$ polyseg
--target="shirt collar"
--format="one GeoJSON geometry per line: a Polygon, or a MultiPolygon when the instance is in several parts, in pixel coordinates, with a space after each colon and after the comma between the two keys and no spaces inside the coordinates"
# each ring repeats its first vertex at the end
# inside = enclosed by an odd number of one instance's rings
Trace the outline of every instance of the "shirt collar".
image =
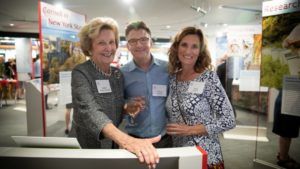
{"type": "MultiPolygon", "coordinates": [[[[132,71],[136,69],[139,69],[137,65],[135,63],[133,59],[129,62],[128,67],[130,68],[127,70],[132,71]]],[[[152,67],[154,65],[158,65],[158,67],[161,63],[157,60],[159,59],[156,59],[151,53],[151,60],[150,67],[152,67]]]]}

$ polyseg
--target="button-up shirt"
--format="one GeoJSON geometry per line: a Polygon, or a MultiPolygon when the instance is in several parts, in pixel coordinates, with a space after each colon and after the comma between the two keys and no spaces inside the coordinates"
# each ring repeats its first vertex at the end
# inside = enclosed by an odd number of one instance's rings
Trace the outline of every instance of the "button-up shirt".
{"type": "Polygon", "coordinates": [[[145,71],[137,66],[133,60],[128,63],[121,68],[121,70],[124,76],[124,93],[125,99],[129,99],[134,97],[141,96],[145,97],[146,105],[144,109],[133,119],[129,116],[124,117],[127,119],[127,123],[125,127],[126,131],[130,134],[138,137],[145,138],[153,137],[161,134],[163,136],[165,133],[165,127],[167,119],[167,115],[165,105],[168,87],[169,79],[169,75],[167,71],[167,62],[157,59],[152,56],[152,62],[149,67],[149,70],[145,71]]]}

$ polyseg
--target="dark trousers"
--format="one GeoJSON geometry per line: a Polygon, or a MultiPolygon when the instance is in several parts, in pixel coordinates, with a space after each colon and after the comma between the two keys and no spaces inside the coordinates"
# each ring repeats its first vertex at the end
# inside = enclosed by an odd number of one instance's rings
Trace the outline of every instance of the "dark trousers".
{"type": "Polygon", "coordinates": [[[48,94],[46,94],[45,97],[45,105],[46,109],[47,109],[51,108],[48,106],[48,94]]]}
{"type": "MultiPolygon", "coordinates": [[[[163,136],[162,136],[160,141],[156,143],[155,143],[152,145],[156,148],[169,148],[173,147],[172,141],[172,137],[170,135],[166,134],[163,136]]],[[[146,138],[142,138],[131,134],[128,134],[131,136],[137,138],[145,139],[146,138]]]]}

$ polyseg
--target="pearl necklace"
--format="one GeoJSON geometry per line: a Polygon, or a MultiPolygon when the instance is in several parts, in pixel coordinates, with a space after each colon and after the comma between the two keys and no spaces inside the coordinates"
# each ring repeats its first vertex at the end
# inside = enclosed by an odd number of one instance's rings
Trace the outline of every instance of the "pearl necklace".
{"type": "Polygon", "coordinates": [[[110,65],[109,68],[109,72],[107,73],[101,70],[101,68],[97,66],[95,62],[91,59],[90,59],[92,64],[98,72],[100,72],[103,76],[108,77],[110,77],[112,73],[110,65]]]}

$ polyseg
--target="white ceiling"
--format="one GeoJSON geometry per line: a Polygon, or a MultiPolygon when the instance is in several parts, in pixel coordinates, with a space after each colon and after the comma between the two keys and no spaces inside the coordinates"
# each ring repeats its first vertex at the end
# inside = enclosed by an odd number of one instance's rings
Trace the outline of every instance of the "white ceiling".
{"type": "MultiPolygon", "coordinates": [[[[202,27],[204,32],[209,36],[214,36],[216,32],[224,28],[223,23],[230,25],[257,25],[261,24],[261,13],[247,10],[250,9],[261,10],[262,6],[262,0],[134,0],[131,5],[126,4],[121,0],[60,0],[67,9],[86,15],[88,20],[94,17],[101,16],[108,16],[116,19],[119,24],[121,35],[124,35],[124,27],[129,21],[136,20],[144,20],[152,30],[153,37],[168,38],[175,35],[177,31],[186,26],[198,26],[202,27]],[[201,3],[204,9],[208,12],[204,15],[191,8],[191,6],[201,6],[201,3]],[[245,10],[225,8],[219,9],[219,5],[223,5],[247,9],[245,10]],[[208,27],[203,27],[200,23],[208,23],[208,27]],[[208,1],[211,7],[210,10],[206,8],[208,1]],[[169,30],[165,27],[169,25],[169,30]]],[[[0,31],[19,32],[38,32],[38,0],[0,0],[0,31]],[[15,23],[14,27],[9,26],[10,23],[15,23]]],[[[57,0],[43,0],[44,2],[52,4],[59,1],[57,0]]]]}

